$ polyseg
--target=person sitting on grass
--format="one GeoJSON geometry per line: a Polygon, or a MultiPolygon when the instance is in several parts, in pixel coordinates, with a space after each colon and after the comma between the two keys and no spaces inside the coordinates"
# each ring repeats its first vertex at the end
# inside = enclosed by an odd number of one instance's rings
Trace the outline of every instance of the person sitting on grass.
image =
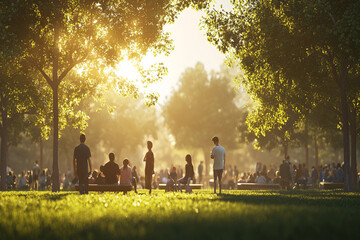
{"type": "MultiPolygon", "coordinates": [[[[120,168],[120,185],[125,186],[130,186],[131,188],[132,174],[132,170],[129,166],[130,163],[128,159],[124,159],[123,162],[123,166],[124,167],[120,168]]],[[[124,195],[128,193],[127,192],[125,189],[124,194],[124,195]]]]}
{"type": "Polygon", "coordinates": [[[105,180],[106,184],[117,184],[118,182],[118,176],[120,173],[119,165],[113,161],[115,161],[115,154],[113,153],[109,153],[109,162],[107,162],[103,168],[103,172],[105,176],[105,180]]]}
{"type": "Polygon", "coordinates": [[[189,154],[187,154],[185,158],[185,159],[187,163],[185,166],[185,176],[177,181],[178,182],[178,186],[181,193],[181,189],[180,184],[182,184],[186,185],[186,192],[189,193],[191,192],[189,185],[191,180],[194,178],[194,172],[191,155],[189,154]]]}

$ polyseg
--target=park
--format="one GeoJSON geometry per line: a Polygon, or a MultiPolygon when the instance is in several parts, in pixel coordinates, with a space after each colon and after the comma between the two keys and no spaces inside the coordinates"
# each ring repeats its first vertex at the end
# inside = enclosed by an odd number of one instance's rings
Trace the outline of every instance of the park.
{"type": "Polygon", "coordinates": [[[1,0],[0,8],[0,239],[293,239],[360,239],[360,177],[359,164],[360,144],[357,140],[360,130],[360,1],[345,0],[118,0],[1,0]]]}

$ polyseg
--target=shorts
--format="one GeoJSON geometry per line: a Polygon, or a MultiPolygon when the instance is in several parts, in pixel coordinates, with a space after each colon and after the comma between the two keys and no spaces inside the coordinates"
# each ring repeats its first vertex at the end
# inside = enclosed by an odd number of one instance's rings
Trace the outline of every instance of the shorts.
{"type": "Polygon", "coordinates": [[[40,178],[39,177],[38,175],[33,175],[33,180],[36,181],[40,178]]]}
{"type": "Polygon", "coordinates": [[[223,169],[215,169],[213,170],[214,174],[214,180],[215,182],[218,177],[219,181],[221,181],[222,177],[223,169]]]}

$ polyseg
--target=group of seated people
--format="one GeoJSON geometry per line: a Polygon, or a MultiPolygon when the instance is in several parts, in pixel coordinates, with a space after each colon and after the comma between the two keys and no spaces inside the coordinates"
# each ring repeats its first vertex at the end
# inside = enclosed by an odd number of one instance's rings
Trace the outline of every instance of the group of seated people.
{"type": "Polygon", "coordinates": [[[120,174],[120,185],[125,186],[133,186],[136,193],[137,193],[137,189],[138,175],[136,171],[136,165],[132,168],[130,167],[130,163],[128,159],[123,159],[123,167],[119,168],[119,165],[115,161],[115,157],[114,153],[109,153],[109,161],[104,166],[100,166],[100,172],[94,171],[91,177],[88,182],[90,184],[118,184],[118,177],[120,174]]]}
{"type": "MultiPolygon", "coordinates": [[[[123,159],[123,166],[120,168],[118,164],[115,161],[115,157],[114,153],[109,153],[109,162],[102,166],[100,166],[100,172],[94,171],[88,181],[89,184],[118,184],[118,176],[120,176],[120,185],[125,186],[133,186],[136,194],[137,192],[137,184],[139,180],[135,165],[132,169],[130,166],[130,163],[128,159],[123,159]]],[[[185,167],[185,175],[183,178],[177,179],[177,174],[175,166],[169,175],[169,179],[167,183],[167,190],[181,191],[180,183],[186,185],[186,191],[191,193],[191,189],[189,187],[190,181],[194,179],[194,172],[191,155],[187,154],[185,158],[187,163],[185,167]]]]}

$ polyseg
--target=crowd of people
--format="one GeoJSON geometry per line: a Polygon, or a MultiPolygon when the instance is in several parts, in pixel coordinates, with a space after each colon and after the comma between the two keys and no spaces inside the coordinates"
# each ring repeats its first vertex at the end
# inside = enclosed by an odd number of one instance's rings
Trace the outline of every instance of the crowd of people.
{"type": "MultiPolygon", "coordinates": [[[[74,149],[74,175],[70,181],[71,173],[70,169],[66,172],[60,180],[63,190],[73,190],[78,183],[81,195],[88,193],[89,184],[118,184],[133,187],[136,193],[138,188],[151,190],[158,187],[161,184],[165,184],[167,190],[181,190],[180,184],[188,186],[191,181],[193,183],[208,184],[203,178],[204,174],[204,164],[202,160],[197,168],[197,174],[196,178],[191,155],[187,154],[185,157],[185,173],[181,166],[173,166],[169,169],[162,169],[157,173],[154,172],[154,155],[152,151],[153,146],[151,141],[147,141],[147,151],[144,158],[145,166],[145,176],[138,174],[136,166],[131,167],[129,159],[123,159],[123,165],[121,168],[115,161],[115,153],[109,153],[109,161],[104,165],[100,166],[100,171],[96,170],[92,171],[92,167],[90,159],[91,155],[90,149],[85,144],[85,135],[80,135],[80,144],[74,149]]],[[[212,140],[215,145],[211,153],[211,158],[214,158],[213,171],[213,184],[215,194],[218,180],[220,193],[222,188],[235,189],[238,183],[279,184],[285,189],[304,187],[311,186],[315,187],[320,182],[344,182],[344,176],[343,165],[335,163],[318,167],[313,167],[309,170],[305,164],[292,164],[288,156],[278,168],[272,164],[268,167],[260,162],[257,163],[254,172],[243,172],[241,176],[237,166],[225,165],[225,149],[219,145],[219,139],[215,136],[212,140]]],[[[41,170],[36,160],[32,170],[24,171],[18,176],[14,174],[10,167],[7,167],[7,188],[10,190],[14,189],[25,190],[43,190],[50,189],[52,184],[52,176],[50,170],[46,169],[41,170]]],[[[186,190],[190,193],[190,188],[186,190]]]]}
{"type": "Polygon", "coordinates": [[[6,170],[7,180],[6,178],[7,189],[10,190],[46,190],[51,189],[52,181],[52,175],[50,170],[46,169],[41,170],[39,165],[37,160],[34,164],[33,169],[25,171],[24,169],[21,174],[17,175],[12,171],[10,166],[7,166],[6,170]]]}
{"type": "Polygon", "coordinates": [[[317,187],[319,182],[344,182],[344,174],[343,165],[334,163],[330,165],[322,165],[317,168],[314,166],[310,169],[307,168],[306,164],[291,164],[289,156],[288,156],[278,168],[274,165],[270,165],[268,169],[266,165],[259,162],[256,165],[255,172],[251,173],[247,172],[243,173],[243,174],[239,182],[248,183],[271,184],[280,184],[284,189],[306,187],[308,186],[317,187]]]}

